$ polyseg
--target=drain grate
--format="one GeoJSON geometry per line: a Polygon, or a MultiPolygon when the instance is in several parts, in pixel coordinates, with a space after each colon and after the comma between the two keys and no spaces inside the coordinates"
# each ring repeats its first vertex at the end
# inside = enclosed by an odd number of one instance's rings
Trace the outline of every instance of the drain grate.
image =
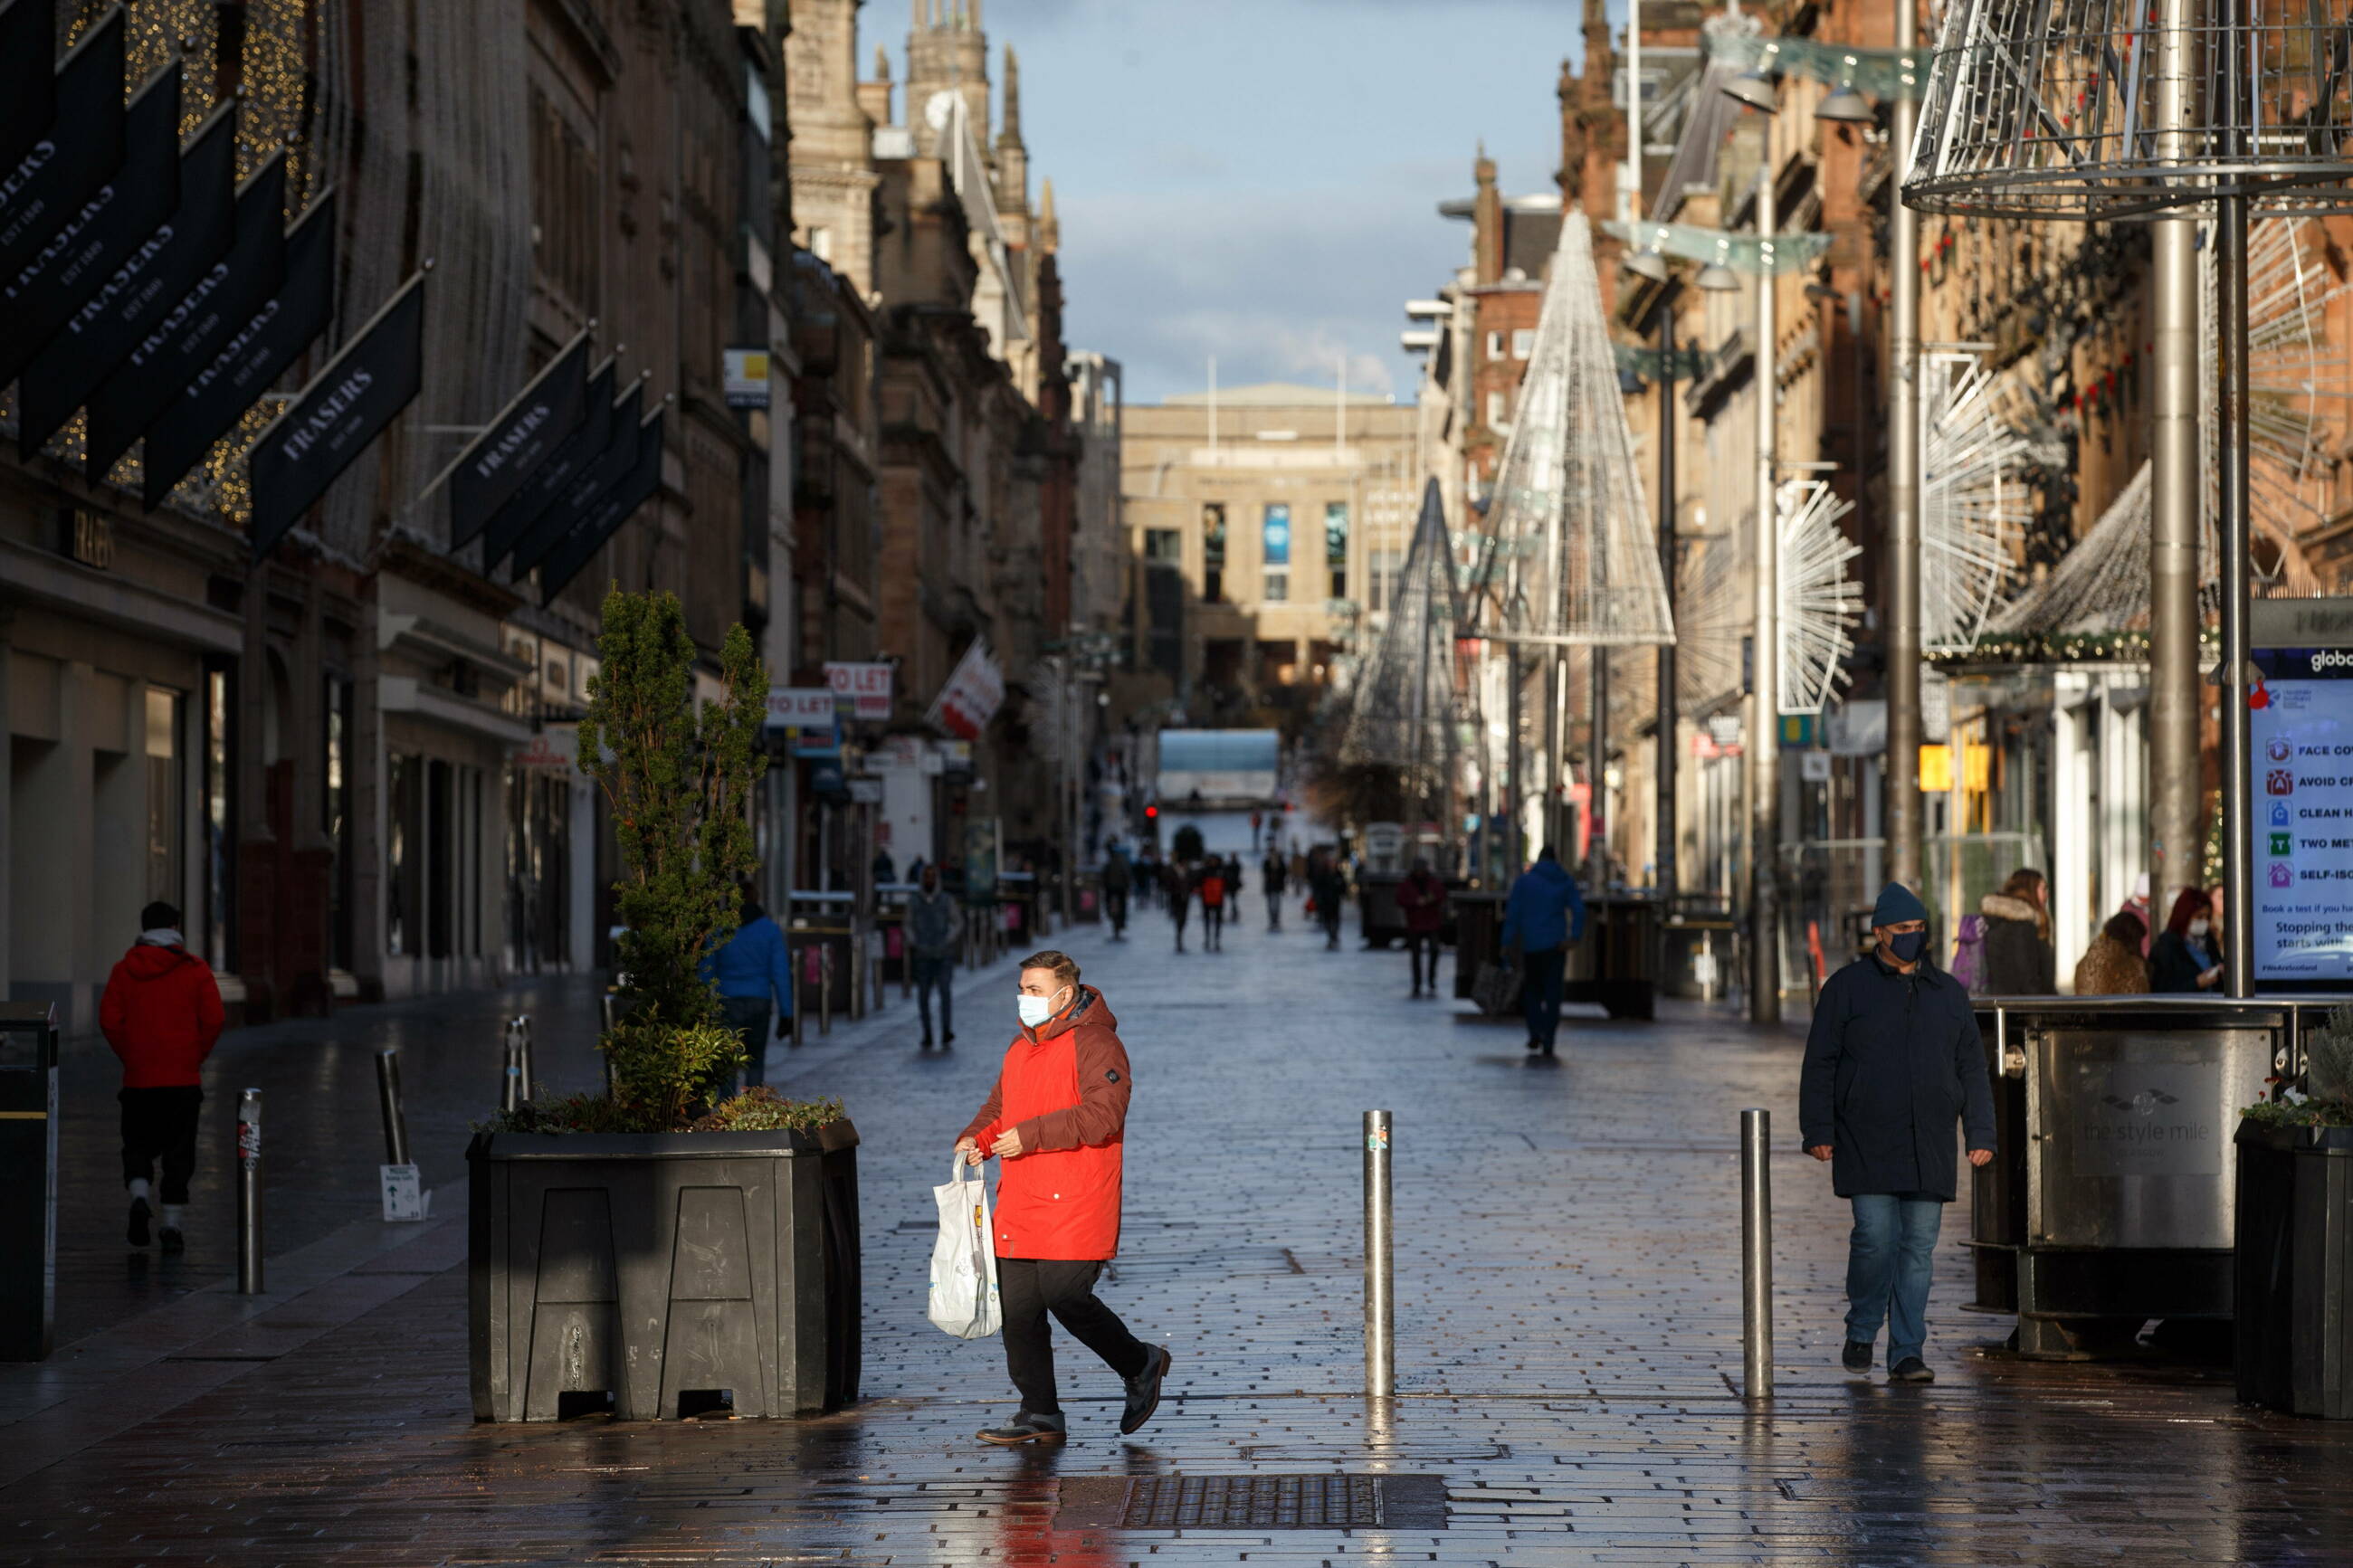
{"type": "Polygon", "coordinates": [[[1444,1481],[1434,1475],[1258,1474],[1195,1476],[1162,1475],[1130,1478],[1067,1478],[1061,1483],[1057,1523],[1063,1528],[1115,1528],[1134,1530],[1342,1530],[1372,1529],[1440,1530],[1446,1528],[1444,1481]]]}

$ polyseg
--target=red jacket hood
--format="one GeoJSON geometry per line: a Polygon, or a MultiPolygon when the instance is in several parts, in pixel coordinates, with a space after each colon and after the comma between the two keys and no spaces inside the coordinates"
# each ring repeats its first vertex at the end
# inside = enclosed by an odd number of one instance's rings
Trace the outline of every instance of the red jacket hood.
{"type": "Polygon", "coordinates": [[[1034,1029],[1023,1025],[1020,1035],[1033,1043],[1052,1038],[1082,1026],[1097,1026],[1116,1030],[1117,1021],[1100,992],[1082,984],[1077,989],[1077,997],[1070,1006],[1034,1029]]]}
{"type": "Polygon", "coordinates": [[[156,979],[196,960],[182,946],[161,946],[150,943],[133,945],[123,956],[120,965],[131,978],[143,982],[156,979]]]}

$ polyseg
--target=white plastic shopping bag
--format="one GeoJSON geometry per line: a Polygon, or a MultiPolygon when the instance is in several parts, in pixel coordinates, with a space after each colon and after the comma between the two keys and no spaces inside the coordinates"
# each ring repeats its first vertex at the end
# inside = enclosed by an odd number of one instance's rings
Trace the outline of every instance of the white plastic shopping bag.
{"type": "Polygon", "coordinates": [[[955,1158],[952,1182],[934,1188],[941,1225],[931,1265],[928,1313],[931,1321],[947,1333],[965,1340],[995,1335],[1001,1328],[1001,1311],[986,1180],[977,1167],[968,1166],[960,1152],[955,1158]]]}

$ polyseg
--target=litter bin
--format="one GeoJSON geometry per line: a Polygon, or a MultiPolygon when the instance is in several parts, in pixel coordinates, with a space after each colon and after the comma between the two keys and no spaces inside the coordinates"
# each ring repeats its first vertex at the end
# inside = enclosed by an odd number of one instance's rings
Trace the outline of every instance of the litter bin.
{"type": "Polygon", "coordinates": [[[1648,1020],[1655,1016],[1659,907],[1654,900],[1609,896],[1589,902],[1587,940],[1570,952],[1564,994],[1567,1000],[1602,1005],[1611,1017],[1648,1020]]]}
{"type": "Polygon", "coordinates": [[[0,1002],[0,1258],[9,1261],[0,1271],[0,1361],[47,1360],[53,1347],[55,1279],[58,1034],[53,1005],[47,1003],[0,1002]]]}
{"type": "Polygon", "coordinates": [[[1998,1158],[1970,1174],[1978,1311],[2018,1315],[2017,1351],[2030,1357],[2072,1359],[2129,1348],[2147,1320],[2219,1323],[2232,1319],[2237,1185],[2232,1137],[2242,1108],[2266,1096],[2266,1079],[2287,1057],[2300,1004],[2280,1001],[2129,996],[1986,999],[1977,1013],[1995,1091],[1998,1158]]]}
{"type": "Polygon", "coordinates": [[[1473,999],[1476,977],[1483,964],[1500,962],[1502,921],[1505,896],[1502,891],[1482,889],[1465,889],[1454,891],[1450,901],[1455,927],[1455,996],[1459,999],[1473,999]]]}

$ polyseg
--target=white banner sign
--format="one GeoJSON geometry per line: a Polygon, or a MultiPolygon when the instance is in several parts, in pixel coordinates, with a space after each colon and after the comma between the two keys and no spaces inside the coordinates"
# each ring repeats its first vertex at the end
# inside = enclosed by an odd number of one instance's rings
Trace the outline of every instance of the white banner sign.
{"type": "Polygon", "coordinates": [[[933,705],[928,721],[963,742],[976,740],[1004,700],[1005,674],[982,639],[975,638],[933,705]]]}

